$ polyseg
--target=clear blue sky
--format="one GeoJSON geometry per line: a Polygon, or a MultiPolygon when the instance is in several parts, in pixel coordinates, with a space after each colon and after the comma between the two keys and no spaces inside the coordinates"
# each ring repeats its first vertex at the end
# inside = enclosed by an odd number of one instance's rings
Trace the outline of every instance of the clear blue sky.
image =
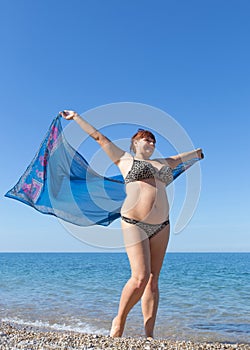
{"type": "Polygon", "coordinates": [[[249,166],[250,90],[250,51],[249,44],[250,24],[249,20],[250,4],[249,0],[195,0],[165,1],[129,0],[125,1],[107,0],[40,1],[24,0],[1,1],[0,10],[0,33],[1,55],[0,75],[1,117],[1,173],[0,192],[2,196],[1,205],[0,251],[81,251],[98,250],[82,243],[71,236],[54,217],[43,215],[29,207],[3,196],[17,181],[32,159],[53,118],[60,109],[71,108],[81,112],[109,103],[127,101],[144,103],[166,111],[180,123],[190,136],[195,146],[203,148],[207,158],[202,163],[202,189],[198,207],[190,223],[181,235],[172,235],[169,251],[250,251],[250,230],[249,213],[250,205],[249,166]]]}

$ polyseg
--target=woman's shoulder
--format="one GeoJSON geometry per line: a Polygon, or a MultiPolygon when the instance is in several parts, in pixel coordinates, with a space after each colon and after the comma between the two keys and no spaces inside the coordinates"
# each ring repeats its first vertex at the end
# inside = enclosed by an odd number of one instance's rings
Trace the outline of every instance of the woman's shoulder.
{"type": "Polygon", "coordinates": [[[155,158],[150,160],[154,161],[152,162],[157,162],[163,165],[168,165],[167,159],[165,158],[155,158]]]}
{"type": "Polygon", "coordinates": [[[123,176],[125,176],[128,172],[128,171],[131,167],[133,163],[133,157],[129,152],[125,152],[121,158],[120,158],[118,166],[123,176]]]}
{"type": "Polygon", "coordinates": [[[133,156],[128,152],[125,151],[121,158],[120,157],[120,161],[126,161],[133,160],[133,156]]]}

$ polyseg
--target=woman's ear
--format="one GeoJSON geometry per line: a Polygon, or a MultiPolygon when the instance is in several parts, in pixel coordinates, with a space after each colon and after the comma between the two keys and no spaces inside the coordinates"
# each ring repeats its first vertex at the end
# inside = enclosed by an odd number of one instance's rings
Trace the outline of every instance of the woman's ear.
{"type": "Polygon", "coordinates": [[[136,148],[138,144],[138,140],[134,139],[136,140],[133,140],[133,150],[135,154],[136,152],[136,148]]]}

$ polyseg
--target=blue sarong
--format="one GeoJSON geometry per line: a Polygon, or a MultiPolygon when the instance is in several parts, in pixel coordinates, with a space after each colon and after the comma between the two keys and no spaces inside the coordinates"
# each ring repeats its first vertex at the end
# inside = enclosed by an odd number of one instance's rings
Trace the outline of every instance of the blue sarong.
{"type": "MultiPolygon", "coordinates": [[[[39,149],[31,163],[28,167],[15,186],[5,194],[5,196],[18,200],[34,208],[42,213],[54,215],[68,222],[81,226],[100,225],[107,226],[116,219],[120,217],[120,210],[126,195],[124,181],[122,175],[107,177],[101,176],[92,169],[84,157],[69,144],[64,135],[61,123],[61,117],[59,114],[53,121],[39,149]]],[[[180,164],[172,171],[174,180],[183,172],[200,159],[194,158],[186,162],[180,164]]]]}

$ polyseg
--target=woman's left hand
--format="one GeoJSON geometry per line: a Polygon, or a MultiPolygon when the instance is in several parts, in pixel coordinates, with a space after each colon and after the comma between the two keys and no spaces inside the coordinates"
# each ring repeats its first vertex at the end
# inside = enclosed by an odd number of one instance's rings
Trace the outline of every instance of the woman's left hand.
{"type": "Polygon", "coordinates": [[[196,151],[198,155],[199,158],[202,159],[204,158],[204,156],[203,152],[201,148],[198,148],[196,151]]]}

